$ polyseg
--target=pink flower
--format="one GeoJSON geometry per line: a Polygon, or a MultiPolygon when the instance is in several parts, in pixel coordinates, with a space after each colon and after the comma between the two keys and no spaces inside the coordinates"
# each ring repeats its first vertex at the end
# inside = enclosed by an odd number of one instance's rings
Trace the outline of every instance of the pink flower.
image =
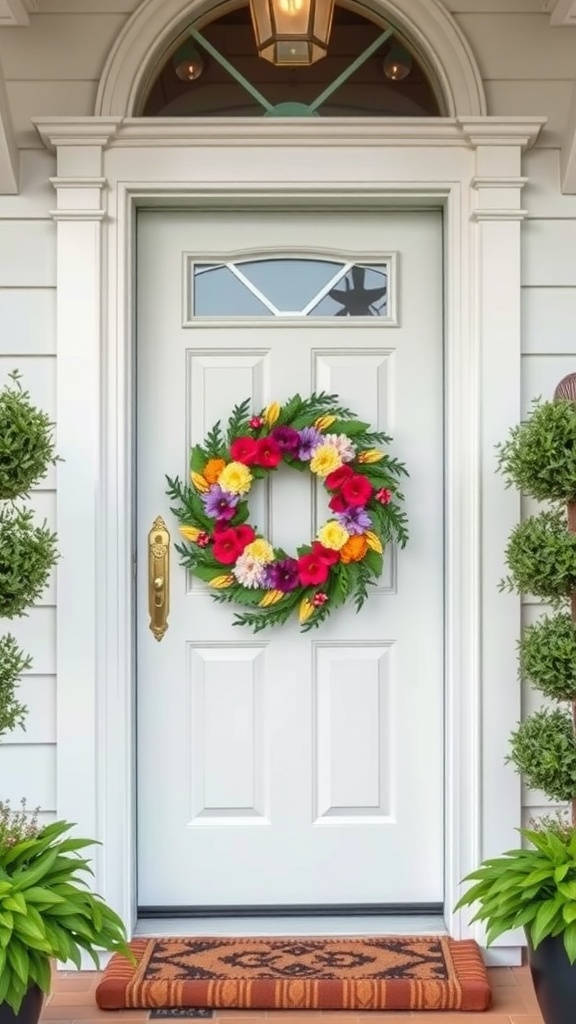
{"type": "Polygon", "coordinates": [[[350,479],[354,474],[352,469],[347,465],[343,465],[326,476],[326,487],[330,490],[339,490],[346,480],[350,479]]]}
{"type": "Polygon", "coordinates": [[[304,586],[315,585],[323,583],[327,580],[329,573],[329,567],[326,561],[317,554],[313,553],[301,556],[298,560],[298,566],[300,582],[304,586]]]}
{"type": "Polygon", "coordinates": [[[388,504],[392,499],[392,493],[389,489],[383,488],[376,492],[375,496],[376,500],[383,504],[388,504]]]}
{"type": "Polygon", "coordinates": [[[234,441],[231,445],[230,450],[231,457],[233,461],[239,462],[245,465],[251,465],[255,463],[257,456],[257,442],[252,438],[248,436],[241,436],[234,441]]]}
{"type": "Polygon", "coordinates": [[[341,493],[349,506],[356,507],[362,506],[366,504],[370,498],[373,492],[373,487],[366,478],[358,474],[356,474],[344,482],[341,493]]]}
{"type": "Polygon", "coordinates": [[[282,453],[278,444],[271,437],[264,437],[255,442],[257,449],[255,463],[260,466],[267,468],[276,468],[282,459],[282,453]]]}
{"type": "Polygon", "coordinates": [[[208,546],[210,542],[210,537],[208,533],[204,531],[201,531],[198,536],[196,542],[200,547],[204,548],[208,546]]]}
{"type": "Polygon", "coordinates": [[[328,565],[334,565],[339,559],[339,555],[338,551],[326,548],[322,545],[320,541],[314,541],[312,545],[312,553],[320,558],[328,565]]]}
{"type": "Polygon", "coordinates": [[[249,422],[249,426],[251,430],[258,430],[264,425],[264,421],[262,417],[258,416],[253,416],[249,422]]]}
{"type": "Polygon", "coordinates": [[[323,592],[317,592],[312,599],[312,603],[314,607],[320,607],[324,605],[329,599],[327,594],[323,592]]]}

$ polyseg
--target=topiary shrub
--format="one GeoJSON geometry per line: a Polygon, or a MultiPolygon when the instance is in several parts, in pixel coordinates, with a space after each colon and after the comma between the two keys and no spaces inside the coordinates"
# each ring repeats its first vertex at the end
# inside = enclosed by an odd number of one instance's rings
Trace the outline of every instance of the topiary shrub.
{"type": "MultiPolygon", "coordinates": [[[[45,525],[36,526],[32,511],[16,503],[17,499],[26,497],[31,487],[39,483],[56,459],[54,452],[53,429],[48,416],[31,404],[28,392],[23,389],[18,373],[13,373],[0,393],[0,619],[11,619],[25,615],[28,609],[42,594],[57,558],[55,534],[45,525]]],[[[18,726],[23,726],[27,709],[17,698],[17,687],[20,675],[31,667],[31,659],[21,651],[11,634],[0,638],[0,737],[18,726]]]]}
{"type": "Polygon", "coordinates": [[[0,500],[11,500],[27,496],[30,489],[44,478],[50,465],[56,463],[52,426],[47,414],[37,409],[31,404],[29,393],[22,388],[19,375],[14,373],[10,375],[10,382],[0,393],[0,500]]]}
{"type": "Polygon", "coordinates": [[[553,700],[568,701],[576,701],[576,626],[568,613],[559,613],[554,616],[544,616],[534,624],[524,629],[519,646],[520,668],[521,676],[525,678],[545,696],[553,700]]]}
{"type": "Polygon", "coordinates": [[[531,594],[543,598],[553,606],[561,606],[576,589],[576,535],[567,532],[567,518],[564,509],[556,508],[530,517],[516,527],[511,533],[505,554],[509,572],[502,585],[521,594],[531,594]]]}
{"type": "Polygon", "coordinates": [[[563,399],[550,402],[535,401],[529,419],[511,430],[509,438],[498,448],[498,459],[500,469],[510,484],[514,484],[522,493],[541,501],[552,501],[567,502],[576,500],[576,402],[563,399]]]}
{"type": "Polygon", "coordinates": [[[543,709],[533,714],[521,723],[510,739],[511,752],[507,760],[513,763],[531,789],[542,790],[553,800],[569,803],[576,792],[576,740],[573,729],[572,715],[567,709],[543,709]]]}

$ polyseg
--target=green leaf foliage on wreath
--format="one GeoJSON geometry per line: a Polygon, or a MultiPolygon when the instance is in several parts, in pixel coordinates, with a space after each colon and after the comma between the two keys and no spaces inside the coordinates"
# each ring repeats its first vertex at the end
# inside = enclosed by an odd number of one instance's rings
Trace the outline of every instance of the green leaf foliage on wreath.
{"type": "Polygon", "coordinates": [[[408,474],[403,463],[379,447],[392,441],[384,432],[372,430],[333,395],[315,392],[306,399],[297,393],[284,403],[273,402],[259,412],[251,413],[249,400],[233,407],[225,429],[219,421],[190,452],[189,480],[167,477],[168,494],[183,537],[177,547],[183,567],[207,584],[215,601],[243,606],[234,623],[257,631],[287,622],[296,612],[303,632],[320,625],[334,609],[351,599],[359,611],[368,597],[370,588],[382,573],[385,545],[406,545],[409,536],[399,481],[408,474]],[[327,488],[332,509],[328,521],[319,528],[316,538],[299,546],[293,557],[279,547],[273,548],[250,522],[248,492],[254,483],[283,467],[313,474],[327,488]]]}

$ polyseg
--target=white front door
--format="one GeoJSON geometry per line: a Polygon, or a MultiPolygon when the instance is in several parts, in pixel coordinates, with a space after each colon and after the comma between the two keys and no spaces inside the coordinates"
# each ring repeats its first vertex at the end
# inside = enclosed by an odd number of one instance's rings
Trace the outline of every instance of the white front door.
{"type": "MultiPolygon", "coordinates": [[[[437,212],[265,211],[174,212],[141,212],[138,227],[137,422],[138,653],[138,903],[145,908],[441,903],[443,895],[443,594],[442,219],[437,212]],[[411,477],[404,488],[411,537],[406,550],[386,553],[384,575],[360,613],[346,604],[317,629],[302,635],[296,621],[258,634],[232,624],[234,607],[215,603],[204,585],[188,576],[173,550],[169,628],[161,643],[149,631],[147,533],[158,514],[166,520],[175,542],[179,533],[166,496],[165,474],[187,476],[189,448],[240,401],[251,397],[255,413],[271,401],[314,390],[334,393],[362,419],[394,436],[392,452],[407,464],[411,477]]],[[[314,493],[310,475],[284,471],[251,491],[251,519],[274,544],[292,552],[313,537],[325,496],[314,493]]]]}

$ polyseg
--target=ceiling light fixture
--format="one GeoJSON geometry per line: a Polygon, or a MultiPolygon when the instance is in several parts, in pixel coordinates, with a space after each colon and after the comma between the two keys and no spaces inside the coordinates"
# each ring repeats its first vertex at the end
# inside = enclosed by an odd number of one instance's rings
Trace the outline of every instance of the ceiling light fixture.
{"type": "Polygon", "coordinates": [[[277,66],[309,66],[327,55],[335,0],[250,0],[250,7],[257,48],[259,56],[277,66]]]}
{"type": "Polygon", "coordinates": [[[186,43],[177,50],[173,57],[173,62],[175,74],[181,81],[188,82],[194,81],[200,77],[204,69],[204,60],[202,56],[194,46],[190,43],[186,43]]]}
{"type": "Polygon", "coordinates": [[[404,79],[409,75],[412,68],[412,58],[406,49],[400,46],[393,46],[383,60],[383,70],[385,77],[392,81],[400,81],[404,79]]]}

